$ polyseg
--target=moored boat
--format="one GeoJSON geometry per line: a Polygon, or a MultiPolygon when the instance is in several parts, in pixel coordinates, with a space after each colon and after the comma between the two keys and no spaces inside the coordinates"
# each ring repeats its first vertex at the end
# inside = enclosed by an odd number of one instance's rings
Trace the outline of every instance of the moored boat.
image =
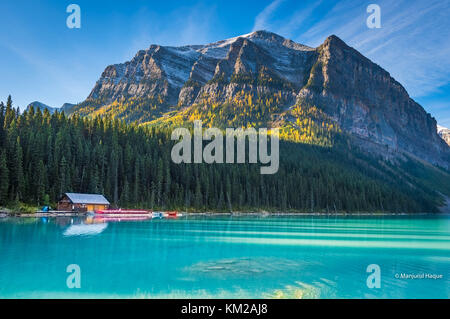
{"type": "Polygon", "coordinates": [[[143,216],[152,214],[152,212],[147,210],[129,209],[108,209],[106,210],[99,210],[95,211],[96,216],[97,215],[106,216],[125,216],[129,217],[134,216],[143,216]]]}
{"type": "Polygon", "coordinates": [[[181,213],[180,213],[176,211],[167,211],[169,212],[165,212],[164,216],[167,218],[176,218],[182,216],[181,213]]]}
{"type": "Polygon", "coordinates": [[[152,218],[162,218],[164,217],[164,213],[163,212],[155,211],[153,212],[152,213],[152,218]]]}

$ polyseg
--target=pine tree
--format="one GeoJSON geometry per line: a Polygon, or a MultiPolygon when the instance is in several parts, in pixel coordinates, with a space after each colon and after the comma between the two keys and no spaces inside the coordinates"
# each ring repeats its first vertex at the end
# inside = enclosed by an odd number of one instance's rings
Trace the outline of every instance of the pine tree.
{"type": "Polygon", "coordinates": [[[164,193],[163,198],[164,196],[164,201],[163,205],[168,205],[170,201],[171,193],[170,194],[171,180],[170,169],[169,165],[166,165],[165,172],[164,189],[164,193]]]}
{"type": "Polygon", "coordinates": [[[114,148],[111,154],[110,163],[109,162],[110,170],[110,180],[112,184],[113,188],[113,194],[112,192],[113,197],[113,201],[114,205],[118,205],[119,187],[119,178],[118,174],[119,164],[119,160],[117,150],[114,148]]]}
{"type": "Polygon", "coordinates": [[[1,103],[0,101],[0,149],[3,149],[6,145],[6,132],[4,127],[5,121],[5,106],[2,101],[1,103]]]}
{"type": "Polygon", "coordinates": [[[128,180],[125,178],[123,189],[120,198],[120,202],[122,206],[129,204],[129,197],[130,199],[129,193],[130,193],[128,180]]]}
{"type": "Polygon", "coordinates": [[[137,158],[135,162],[134,175],[133,194],[133,201],[134,203],[138,203],[140,200],[140,168],[141,170],[140,160],[137,158]]]}
{"type": "Polygon", "coordinates": [[[16,116],[15,110],[13,108],[11,95],[9,95],[7,101],[5,114],[4,127],[5,129],[9,128],[16,116]]]}
{"type": "Polygon", "coordinates": [[[67,163],[65,156],[63,156],[60,162],[59,167],[59,184],[58,197],[65,193],[69,191],[68,182],[67,184],[68,177],[67,179],[68,174],[68,170],[67,163]]]}
{"type": "Polygon", "coordinates": [[[4,150],[1,150],[0,157],[0,204],[3,205],[7,203],[8,199],[9,177],[9,173],[7,165],[6,155],[4,150]]]}
{"type": "Polygon", "coordinates": [[[39,160],[37,176],[36,187],[36,197],[38,205],[42,205],[45,201],[46,189],[46,170],[44,164],[42,160],[39,160]]]}
{"type": "MultiPolygon", "coordinates": [[[[433,191],[421,184],[423,177],[414,175],[415,171],[427,172],[425,168],[412,161],[407,162],[397,171],[394,164],[370,158],[352,149],[352,156],[348,156],[347,139],[343,138],[336,147],[319,147],[286,141],[280,141],[280,171],[274,175],[261,175],[257,164],[232,165],[226,164],[184,164],[176,165],[172,163],[169,156],[173,143],[170,138],[172,128],[128,125],[109,116],[90,118],[75,115],[69,118],[58,112],[51,115],[38,109],[18,114],[9,98],[6,107],[0,103],[0,165],[0,205],[17,199],[35,205],[56,202],[60,194],[68,191],[102,193],[112,202],[129,206],[155,208],[232,210],[237,209],[294,209],[298,211],[324,211],[335,213],[343,210],[434,211],[439,203],[439,197],[433,191]],[[411,172],[411,176],[405,176],[402,171],[411,172]],[[392,178],[392,172],[396,172],[396,177],[392,178]],[[411,185],[403,182],[409,180],[411,185]]],[[[252,97],[252,105],[248,105],[249,96],[242,92],[242,99],[229,104],[226,108],[211,105],[211,118],[218,117],[220,121],[234,119],[245,125],[249,123],[246,116],[253,116],[266,104],[268,114],[274,111],[281,96],[252,97]]],[[[298,134],[315,143],[327,128],[326,122],[309,119],[309,112],[320,112],[312,108],[303,107],[295,111],[304,114],[295,121],[301,128],[298,134]]],[[[433,184],[448,185],[448,175],[433,176],[433,184]]]]}
{"type": "Polygon", "coordinates": [[[11,176],[13,179],[13,192],[11,195],[13,196],[12,200],[18,201],[22,200],[22,199],[25,194],[24,189],[25,191],[25,182],[23,170],[23,153],[20,141],[20,137],[17,137],[14,150],[14,157],[13,168],[11,176]]]}
{"type": "Polygon", "coordinates": [[[195,204],[194,204],[197,209],[199,209],[203,207],[203,202],[202,204],[203,199],[200,182],[197,181],[196,183],[195,194],[195,204]]]}

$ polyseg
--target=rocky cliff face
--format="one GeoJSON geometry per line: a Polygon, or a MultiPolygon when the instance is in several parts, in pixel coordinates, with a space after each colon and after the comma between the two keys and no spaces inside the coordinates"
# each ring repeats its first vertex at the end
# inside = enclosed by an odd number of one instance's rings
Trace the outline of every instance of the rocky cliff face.
{"type": "Polygon", "coordinates": [[[312,58],[316,54],[314,49],[290,41],[270,32],[260,31],[207,45],[200,45],[177,47],[165,47],[153,44],[149,49],[140,51],[136,55],[130,62],[108,66],[90,94],[88,100],[102,99],[106,104],[118,99],[132,97],[145,98],[150,97],[154,98],[159,97],[168,105],[189,105],[199,101],[205,94],[210,95],[214,94],[219,100],[229,98],[236,90],[236,85],[218,87],[217,83],[229,81],[232,75],[239,74],[256,77],[259,73],[263,72],[293,85],[295,89],[288,93],[294,98],[295,92],[301,88],[312,58]]]}
{"type": "Polygon", "coordinates": [[[302,102],[308,102],[320,107],[336,121],[346,131],[361,139],[362,143],[369,147],[373,143],[379,146],[385,146],[387,150],[396,152],[401,151],[417,156],[428,161],[448,167],[449,159],[449,148],[436,133],[436,120],[417,103],[411,99],[405,89],[383,69],[366,58],[335,36],[330,36],[322,45],[317,48],[318,57],[311,70],[307,85],[301,89],[298,95],[298,100],[302,102]]]}
{"type": "MultiPolygon", "coordinates": [[[[322,45],[315,49],[296,43],[270,32],[258,31],[246,35],[210,44],[178,47],[166,47],[155,45],[146,50],[139,51],[130,62],[108,66],[96,84],[84,105],[88,105],[93,100],[98,109],[117,100],[128,100],[132,98],[150,99],[157,102],[161,110],[169,110],[171,106],[188,107],[199,104],[206,98],[220,103],[231,99],[241,92],[257,95],[277,93],[281,98],[280,108],[287,110],[295,104],[317,106],[345,131],[351,134],[362,146],[374,151],[395,153],[404,152],[448,168],[450,164],[450,148],[437,133],[436,122],[421,106],[411,99],[405,89],[385,71],[335,36],[329,36],[322,45]]],[[[139,108],[131,111],[139,113],[139,108]]]]}

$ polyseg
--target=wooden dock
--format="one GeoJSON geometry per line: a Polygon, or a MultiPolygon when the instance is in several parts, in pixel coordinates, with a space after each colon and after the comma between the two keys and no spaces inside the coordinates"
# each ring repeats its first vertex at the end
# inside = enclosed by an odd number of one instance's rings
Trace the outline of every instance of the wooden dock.
{"type": "Polygon", "coordinates": [[[32,218],[47,217],[73,217],[86,216],[87,214],[86,212],[82,212],[64,211],[51,211],[45,212],[41,211],[37,211],[37,212],[29,214],[25,213],[15,213],[11,214],[11,216],[20,217],[28,217],[32,218]]]}

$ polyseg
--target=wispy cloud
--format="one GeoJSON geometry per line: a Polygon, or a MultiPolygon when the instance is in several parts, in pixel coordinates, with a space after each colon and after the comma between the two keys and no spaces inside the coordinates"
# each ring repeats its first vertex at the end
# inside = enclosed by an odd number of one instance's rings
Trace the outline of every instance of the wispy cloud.
{"type": "Polygon", "coordinates": [[[272,16],[272,15],[277,9],[285,0],[274,0],[274,1],[270,3],[267,7],[256,16],[253,28],[253,32],[254,31],[265,29],[270,29],[270,26],[269,21],[272,16]]]}
{"type": "MultiPolygon", "coordinates": [[[[35,99],[41,101],[46,101],[47,94],[52,90],[57,90],[61,92],[66,96],[66,100],[55,103],[50,103],[50,106],[55,107],[59,107],[66,102],[72,102],[76,103],[81,102],[78,97],[85,95],[90,88],[90,84],[85,83],[84,78],[79,74],[78,69],[84,67],[72,60],[70,60],[70,64],[64,66],[64,67],[52,62],[52,60],[26,48],[16,46],[10,43],[5,42],[1,44],[2,48],[13,53],[26,65],[33,69],[33,72],[40,75],[40,82],[52,82],[53,86],[40,91],[40,93],[35,96],[35,99]],[[70,69],[66,68],[70,65],[70,69]]],[[[25,109],[28,103],[33,101],[22,101],[18,104],[21,110],[25,109]]],[[[26,82],[28,79],[24,79],[26,82]]]]}
{"type": "Polygon", "coordinates": [[[291,17],[285,20],[281,23],[277,29],[277,32],[290,36],[294,34],[300,29],[302,25],[306,25],[310,19],[314,14],[315,10],[323,3],[323,0],[319,0],[311,4],[297,10],[291,15],[291,17]]]}
{"type": "Polygon", "coordinates": [[[128,39],[129,43],[124,55],[124,59],[128,59],[134,55],[139,50],[147,48],[152,44],[177,46],[191,44],[201,44],[209,42],[213,39],[216,40],[212,35],[213,32],[214,20],[217,16],[217,10],[215,6],[205,6],[200,4],[195,6],[178,8],[162,19],[157,12],[153,12],[150,8],[143,8],[134,16],[131,28],[133,36],[128,39]]]}
{"type": "Polygon", "coordinates": [[[441,121],[437,123],[441,123],[442,125],[440,126],[443,126],[447,128],[450,128],[450,117],[446,118],[441,119],[441,121]]]}
{"type": "Polygon", "coordinates": [[[447,37],[450,32],[450,24],[448,20],[450,13],[450,1],[430,0],[425,1],[419,0],[411,1],[401,0],[394,2],[386,0],[379,0],[375,2],[381,6],[382,29],[369,29],[366,25],[367,14],[366,9],[369,2],[365,3],[348,0],[336,1],[324,0],[319,3],[306,1],[299,4],[291,0],[289,4],[300,9],[288,11],[279,9],[280,1],[274,1],[256,17],[255,24],[269,26],[276,32],[302,43],[312,46],[316,46],[323,42],[326,37],[332,34],[336,34],[349,44],[390,72],[392,76],[402,83],[413,97],[420,97],[437,91],[441,87],[449,83],[450,73],[450,42],[447,37]],[[316,8],[320,5],[323,10],[317,13],[316,8]],[[283,20],[273,18],[283,14],[283,20]],[[307,20],[310,16],[315,16],[315,21],[307,20]]]}
{"type": "Polygon", "coordinates": [[[403,2],[401,6],[395,7],[386,2],[382,3],[384,10],[382,14],[384,18],[383,27],[378,30],[371,30],[367,29],[350,37],[348,42],[370,58],[384,67],[400,82],[405,85],[410,94],[417,97],[426,95],[435,92],[442,86],[449,82],[450,74],[450,43],[447,38],[450,31],[448,20],[450,12],[450,3],[442,1],[429,1],[416,3],[408,2],[403,2]]]}

